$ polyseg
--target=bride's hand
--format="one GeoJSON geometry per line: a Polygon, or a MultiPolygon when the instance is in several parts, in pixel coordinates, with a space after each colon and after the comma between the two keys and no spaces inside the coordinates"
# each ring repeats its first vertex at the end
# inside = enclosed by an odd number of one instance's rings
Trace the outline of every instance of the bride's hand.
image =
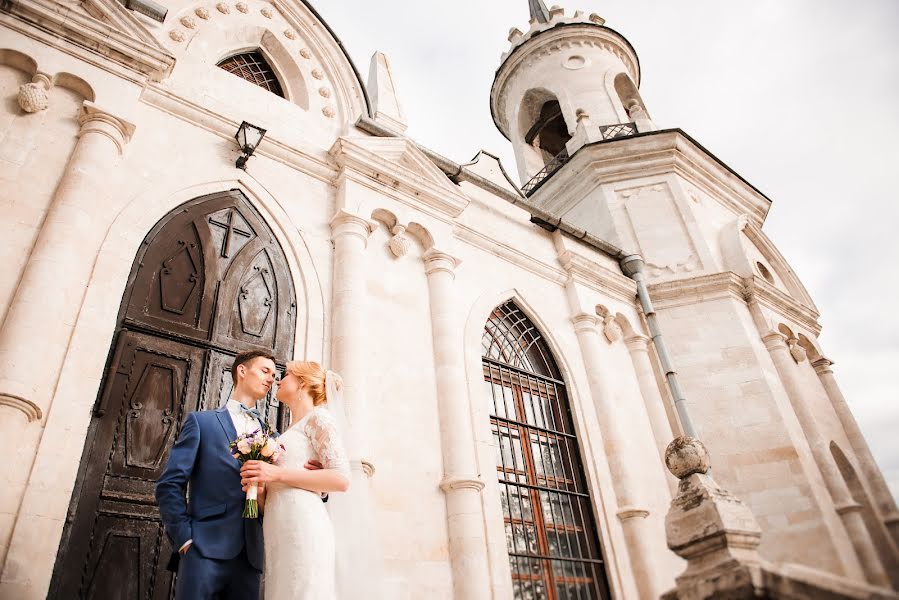
{"type": "Polygon", "coordinates": [[[253,460],[246,462],[242,467],[240,472],[242,477],[241,484],[245,485],[252,482],[263,483],[275,482],[280,479],[281,467],[261,461],[253,460]]]}

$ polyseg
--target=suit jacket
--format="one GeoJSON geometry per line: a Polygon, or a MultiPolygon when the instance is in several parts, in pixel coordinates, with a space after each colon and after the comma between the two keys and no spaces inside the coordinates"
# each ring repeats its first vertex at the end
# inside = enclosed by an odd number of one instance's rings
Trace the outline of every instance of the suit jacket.
{"type": "Polygon", "coordinates": [[[245,493],[241,490],[239,470],[241,463],[230,455],[229,443],[238,437],[226,407],[215,410],[188,413],[178,439],[171,450],[167,464],[156,485],[156,497],[162,521],[175,551],[168,567],[177,568],[177,551],[187,540],[192,539],[191,551],[199,551],[203,557],[225,560],[236,557],[245,546],[249,564],[258,570],[263,570],[264,552],[261,519],[245,519],[241,516],[245,502],[245,493]],[[189,489],[189,503],[185,499],[185,489],[189,489]]]}

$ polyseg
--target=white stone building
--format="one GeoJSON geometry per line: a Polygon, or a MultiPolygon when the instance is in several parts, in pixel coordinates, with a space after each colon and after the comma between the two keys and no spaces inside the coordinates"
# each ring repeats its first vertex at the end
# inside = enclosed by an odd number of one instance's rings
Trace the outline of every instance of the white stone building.
{"type": "MultiPolygon", "coordinates": [[[[672,589],[686,563],[666,547],[665,518],[678,482],[664,467],[665,448],[673,438],[694,431],[709,449],[717,482],[747,504],[761,528],[760,556],[804,580],[823,581],[850,594],[890,595],[899,585],[899,512],[829,368],[813,300],[762,229],[771,201],[684,132],[655,125],[639,94],[640,70],[635,49],[597,15],[568,14],[532,0],[530,29],[512,31],[489,100],[495,123],[514,146],[523,194],[489,153],[460,166],[404,137],[405,122],[386,57],[376,53],[364,82],[327,24],[304,0],[167,1],[162,23],[111,0],[11,0],[0,7],[0,202],[4,211],[0,282],[0,429],[6,448],[0,500],[0,598],[168,598],[173,578],[164,568],[169,551],[151,492],[184,413],[227,399],[229,357],[243,349],[266,346],[280,357],[319,360],[344,375],[347,436],[355,470],[351,492],[329,504],[338,531],[340,583],[344,598],[652,598],[672,589]],[[267,131],[242,171],[234,137],[244,120],[267,131]],[[641,266],[655,312],[638,302],[634,266],[641,266]],[[646,316],[657,317],[664,339],[651,340],[646,316]]],[[[268,418],[286,423],[274,401],[268,418]]]]}

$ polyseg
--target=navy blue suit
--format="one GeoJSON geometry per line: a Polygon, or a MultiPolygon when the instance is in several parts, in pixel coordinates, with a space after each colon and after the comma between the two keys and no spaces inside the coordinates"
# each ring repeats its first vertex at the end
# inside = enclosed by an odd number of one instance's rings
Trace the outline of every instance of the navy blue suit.
{"type": "MultiPolygon", "coordinates": [[[[242,515],[246,495],[241,489],[238,461],[232,457],[228,445],[238,436],[226,407],[215,410],[188,413],[178,439],[172,449],[166,467],[156,485],[156,496],[163,524],[176,552],[187,540],[192,539],[192,543],[185,555],[180,558],[176,588],[176,599],[191,600],[219,595],[224,598],[258,598],[264,551],[261,519],[244,519],[242,515]],[[185,501],[184,492],[189,486],[189,503],[185,501]]],[[[172,562],[178,563],[176,553],[172,562]]]]}

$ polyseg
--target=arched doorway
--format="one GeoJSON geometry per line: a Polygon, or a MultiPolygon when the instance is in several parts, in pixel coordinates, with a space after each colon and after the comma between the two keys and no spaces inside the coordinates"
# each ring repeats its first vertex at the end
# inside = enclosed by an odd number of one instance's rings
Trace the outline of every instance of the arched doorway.
{"type": "MultiPolygon", "coordinates": [[[[239,190],[199,197],[176,208],[153,227],[137,253],[119,311],[117,327],[86,442],[51,585],[49,597],[113,599],[170,598],[174,580],[165,567],[171,551],[155,505],[154,488],[186,413],[219,406],[228,399],[232,386],[229,370],[233,356],[244,349],[265,348],[284,362],[292,357],[296,320],[295,293],[284,253],[266,223],[239,190]]],[[[285,417],[272,397],[264,406],[265,416],[272,424],[283,425],[285,417]]]]}

